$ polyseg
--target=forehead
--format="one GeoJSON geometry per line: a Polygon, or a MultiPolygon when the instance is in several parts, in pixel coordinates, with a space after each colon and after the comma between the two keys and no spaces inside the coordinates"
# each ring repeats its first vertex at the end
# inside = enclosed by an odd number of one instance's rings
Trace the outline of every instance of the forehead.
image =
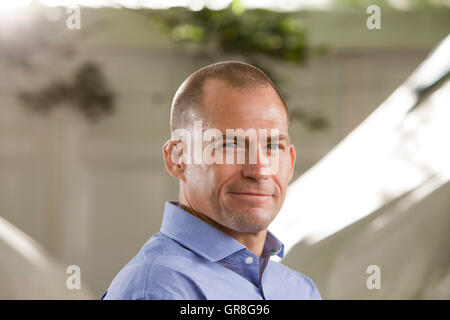
{"type": "Polygon", "coordinates": [[[203,87],[202,108],[202,118],[208,123],[203,127],[212,127],[220,130],[241,128],[246,129],[250,128],[259,129],[263,128],[268,129],[278,129],[282,132],[287,133],[288,125],[287,116],[287,112],[283,103],[277,93],[270,85],[264,86],[244,88],[234,88],[225,82],[218,80],[207,80],[203,87]]]}

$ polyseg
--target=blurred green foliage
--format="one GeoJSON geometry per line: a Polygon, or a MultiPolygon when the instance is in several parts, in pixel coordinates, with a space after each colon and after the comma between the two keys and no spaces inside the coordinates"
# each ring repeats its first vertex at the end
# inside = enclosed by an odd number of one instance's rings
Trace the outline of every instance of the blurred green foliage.
{"type": "Polygon", "coordinates": [[[295,62],[301,62],[305,59],[309,46],[306,31],[300,20],[293,18],[291,13],[270,11],[262,9],[246,10],[235,0],[229,7],[216,11],[205,8],[199,11],[191,11],[185,8],[174,8],[151,16],[151,22],[160,30],[164,32],[175,42],[194,43],[201,45],[202,50],[208,49],[222,53],[232,54],[237,53],[246,56],[253,54],[265,55],[278,59],[295,62]]]}
{"type": "Polygon", "coordinates": [[[108,115],[112,114],[115,108],[115,94],[109,87],[98,65],[93,62],[85,62],[76,70],[73,81],[68,83],[58,80],[43,88],[31,91],[20,91],[18,94],[19,99],[31,110],[41,114],[47,113],[54,108],[66,103],[71,107],[78,109],[89,121],[96,122],[108,115]]]}

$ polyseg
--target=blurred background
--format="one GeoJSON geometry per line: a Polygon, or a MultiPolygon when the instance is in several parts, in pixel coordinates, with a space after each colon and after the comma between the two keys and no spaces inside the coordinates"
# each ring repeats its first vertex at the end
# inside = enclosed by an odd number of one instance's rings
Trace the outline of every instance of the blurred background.
{"type": "Polygon", "coordinates": [[[178,182],[165,171],[161,148],[169,136],[170,101],[181,82],[196,69],[214,62],[231,59],[249,62],[261,68],[274,80],[286,98],[292,121],[289,133],[297,151],[297,161],[284,206],[270,228],[286,245],[286,256],[280,262],[312,278],[324,299],[450,299],[450,145],[450,84],[450,1],[441,0],[336,0],[232,1],[228,0],[118,1],[0,1],[0,299],[99,299],[117,273],[161,226],[164,201],[178,200],[178,182]],[[74,265],[79,267],[80,289],[70,285],[74,265]],[[375,275],[379,281],[375,289],[370,284],[375,275]]]}

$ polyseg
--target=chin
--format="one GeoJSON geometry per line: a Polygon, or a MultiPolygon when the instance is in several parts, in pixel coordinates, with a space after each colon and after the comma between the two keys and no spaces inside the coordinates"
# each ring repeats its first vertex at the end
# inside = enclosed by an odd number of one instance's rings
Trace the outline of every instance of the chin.
{"type": "Polygon", "coordinates": [[[268,224],[244,224],[240,225],[238,230],[237,231],[244,233],[255,233],[260,232],[267,229],[268,228],[268,224]]]}
{"type": "Polygon", "coordinates": [[[269,225],[272,221],[274,217],[272,212],[267,212],[267,209],[255,208],[243,210],[239,212],[232,215],[232,220],[234,220],[237,230],[241,232],[258,232],[267,229],[269,225]]]}

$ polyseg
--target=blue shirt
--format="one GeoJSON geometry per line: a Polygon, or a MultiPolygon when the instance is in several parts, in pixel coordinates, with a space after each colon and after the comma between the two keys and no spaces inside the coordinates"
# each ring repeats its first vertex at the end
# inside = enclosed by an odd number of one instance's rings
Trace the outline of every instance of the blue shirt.
{"type": "Polygon", "coordinates": [[[172,299],[254,300],[271,299],[321,299],[319,292],[311,279],[304,275],[270,259],[273,254],[283,258],[284,245],[268,230],[260,259],[239,242],[221,231],[179,207],[177,202],[166,202],[162,225],[160,231],[149,239],[134,258],[118,273],[101,299],[157,299],[161,300],[172,299]]]}

